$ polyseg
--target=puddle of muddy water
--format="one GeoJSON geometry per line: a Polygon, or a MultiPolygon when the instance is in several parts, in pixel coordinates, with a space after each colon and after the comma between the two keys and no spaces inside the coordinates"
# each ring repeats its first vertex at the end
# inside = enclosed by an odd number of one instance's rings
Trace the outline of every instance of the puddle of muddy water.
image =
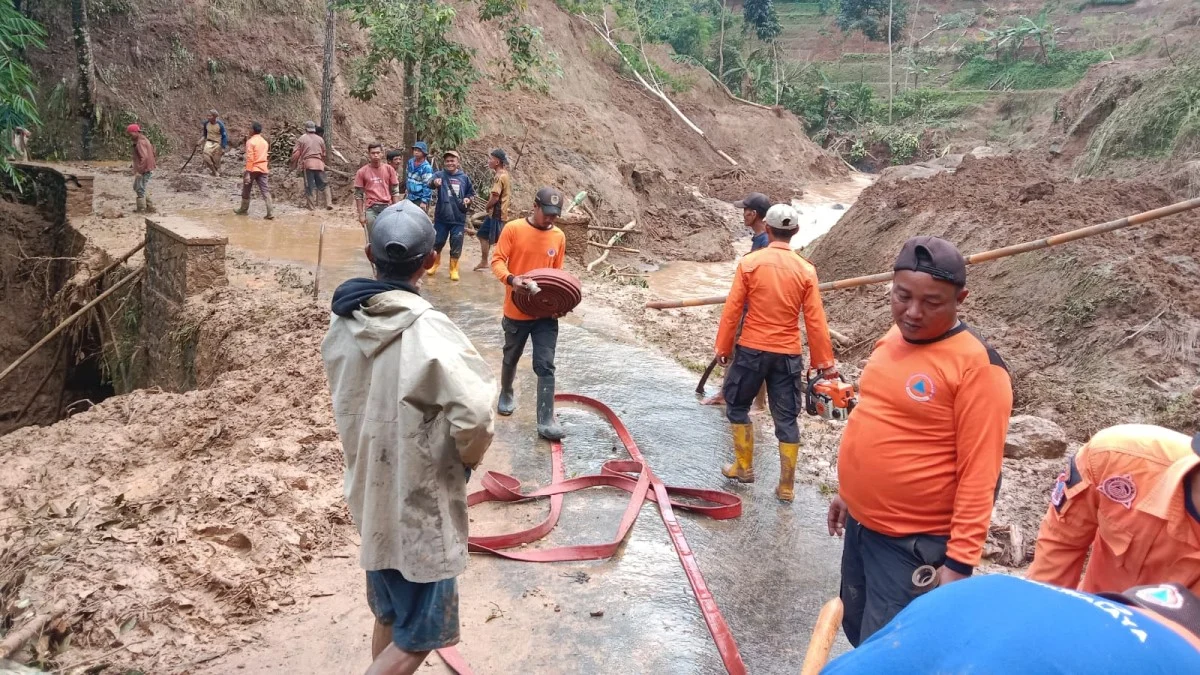
{"type": "MultiPolygon", "coordinates": [[[[774,440],[761,432],[756,484],[732,487],[718,472],[731,453],[728,426],[719,408],[699,406],[693,393],[694,375],[660,353],[639,346],[604,313],[584,308],[562,321],[556,362],[559,389],[592,396],[612,406],[625,421],[652,468],[667,484],[733,490],[744,497],[744,513],[738,520],[714,521],[679,513],[687,539],[753,673],[795,672],[802,661],[808,634],[823,603],[837,593],[840,543],[825,533],[826,500],[810,487],[798,486],[795,504],[783,506],[772,497],[779,464],[774,440]]],[[[462,654],[481,672],[611,672],[718,673],[724,670],[656,507],[646,505],[624,545],[612,559],[585,563],[527,564],[476,555],[461,580],[463,627],[462,654]],[[503,611],[503,618],[491,619],[493,605],[503,611]]],[[[369,274],[360,226],[325,214],[282,216],[274,222],[199,212],[186,214],[229,236],[230,244],[266,259],[314,267],[320,219],[327,218],[321,282],[324,297],[344,278],[369,274]]],[[[470,271],[479,251],[473,241],[466,247],[462,282],[449,282],[444,265],[437,276],[425,281],[421,292],[463,329],[492,366],[498,370],[503,336],[499,326],[503,289],[490,273],[470,271]]],[[[535,379],[527,356],[519,367],[517,415],[496,421],[497,442],[482,466],[511,473],[528,486],[546,483],[550,476],[548,445],[534,438],[535,379]]],[[[611,540],[628,496],[596,488],[567,496],[560,528],[535,547],[611,540]]],[[[564,444],[567,475],[597,473],[605,460],[626,455],[605,421],[589,411],[565,407],[558,413],[569,435],[564,444]]],[[[493,506],[471,511],[482,532],[522,529],[539,520],[542,507],[521,506],[510,513],[493,506]]],[[[315,635],[311,639],[361,641],[364,626],[347,627],[345,636],[315,635]]],[[[311,663],[287,672],[325,672],[325,664],[311,663]]],[[[360,575],[352,560],[346,560],[346,575],[360,575]]]]}

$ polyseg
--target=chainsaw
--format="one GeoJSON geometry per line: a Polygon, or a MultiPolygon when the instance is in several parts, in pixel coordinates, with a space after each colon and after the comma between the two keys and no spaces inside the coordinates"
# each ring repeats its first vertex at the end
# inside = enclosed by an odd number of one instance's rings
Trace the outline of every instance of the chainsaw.
{"type": "Polygon", "coordinates": [[[821,378],[812,370],[806,372],[805,401],[805,410],[810,415],[831,420],[846,420],[858,402],[854,387],[840,375],[837,380],[821,378]]]}

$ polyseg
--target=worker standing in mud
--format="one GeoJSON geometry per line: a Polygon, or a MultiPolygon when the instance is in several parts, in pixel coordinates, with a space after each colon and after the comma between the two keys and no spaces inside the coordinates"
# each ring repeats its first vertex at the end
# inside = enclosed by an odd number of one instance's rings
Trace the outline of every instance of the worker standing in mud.
{"type": "Polygon", "coordinates": [[[228,140],[226,128],[216,109],[209,110],[208,119],[202,124],[202,134],[197,144],[200,148],[203,162],[213,176],[218,176],[222,157],[228,147],[228,140]]]}
{"type": "Polygon", "coordinates": [[[1062,589],[998,573],[963,581],[917,599],[857,649],[847,652],[821,670],[822,675],[926,675],[932,673],[993,673],[1016,674],[1055,673],[1200,673],[1200,598],[1175,583],[1135,587],[1120,593],[1107,592],[1097,595],[1062,589]]]}
{"type": "Polygon", "coordinates": [[[406,198],[429,213],[432,201],[432,193],[431,184],[433,180],[434,172],[432,165],[428,160],[428,148],[426,143],[422,141],[416,141],[411,149],[413,155],[408,159],[406,167],[406,198]]]}
{"type": "Polygon", "coordinates": [[[896,260],[890,297],[894,326],[877,343],[860,377],[860,401],[845,426],[838,455],[839,493],[828,510],[829,534],[846,536],[841,564],[841,599],[844,605],[843,630],[854,647],[873,635],[921,592],[912,579],[918,568],[930,566],[940,586],[969,577],[981,559],[999,479],[1012,401],[1011,381],[1004,360],[958,317],[958,309],[967,296],[966,262],[953,243],[932,236],[908,239],[896,260]]]}
{"type": "Polygon", "coordinates": [[[1081,448],[1055,482],[1037,540],[1035,556],[1027,576],[1034,580],[1089,592],[1167,581],[1177,582],[1200,594],[1200,434],[1192,438],[1165,428],[1148,425],[1120,425],[1100,431],[1081,448]]]}
{"type": "Polygon", "coordinates": [[[266,210],[265,218],[269,220],[274,218],[272,201],[269,185],[269,144],[262,135],[262,124],[256,121],[251,124],[251,133],[245,144],[245,164],[240,208],[234,211],[236,215],[248,215],[252,190],[256,184],[265,204],[266,210]]]}
{"type": "Polygon", "coordinates": [[[387,207],[401,200],[398,174],[392,166],[384,162],[384,153],[381,143],[372,143],[367,146],[369,162],[356,171],[354,186],[355,190],[355,202],[359,223],[369,232],[379,214],[387,207]]]}
{"type": "Polygon", "coordinates": [[[317,125],[312,121],[306,121],[304,134],[297,139],[291,156],[291,165],[293,169],[301,170],[304,176],[306,209],[315,209],[318,193],[324,197],[326,210],[333,209],[330,189],[326,181],[325,168],[326,148],[324,139],[316,133],[317,125]]]}
{"type": "Polygon", "coordinates": [[[838,377],[836,365],[814,267],[791,251],[788,243],[799,227],[799,216],[790,205],[772,205],[765,217],[770,242],[766,248],[745,256],[738,264],[731,290],[725,303],[715,344],[716,357],[727,369],[723,387],[727,417],[732,427],[735,461],[723,468],[724,475],[744,483],[753,482],[754,430],[749,415],[750,406],[765,381],[769,404],[779,445],[781,475],[775,493],[780,501],[791,502],[794,496],[794,476],[799,447],[800,379],[803,369],[801,336],[798,321],[803,316],[809,345],[811,366],[823,377],[838,377]]]}
{"type": "Polygon", "coordinates": [[[474,268],[475,271],[486,270],[490,265],[490,247],[495,245],[508,218],[511,192],[511,178],[508,171],[508,159],[504,149],[493,149],[489,155],[488,162],[489,167],[495,174],[489,197],[485,210],[486,215],[483,225],[477,233],[481,249],[480,263],[474,268]]]}
{"type": "Polygon", "coordinates": [[[156,159],[155,150],[150,140],[143,134],[139,125],[135,123],[127,126],[127,131],[133,140],[132,161],[132,170],[134,177],[133,187],[136,199],[136,213],[152,213],[157,212],[149,195],[149,185],[153,171],[156,167],[156,159]]]}
{"type": "MultiPolygon", "coordinates": [[[[468,212],[475,193],[471,180],[460,168],[460,154],[454,150],[448,150],[443,155],[444,169],[434,174],[431,184],[436,191],[437,199],[433,221],[437,236],[435,247],[439,257],[445,245],[449,241],[450,249],[449,277],[453,281],[459,280],[459,260],[461,256],[468,212]]],[[[437,264],[427,272],[431,276],[437,272],[437,264]]]]}
{"type": "Polygon", "coordinates": [[[434,229],[426,213],[404,201],[383,211],[370,228],[366,254],[376,270],[376,279],[350,279],[337,288],[332,299],[332,319],[321,349],[345,460],[345,496],[361,539],[360,564],[366,571],[367,601],[376,619],[372,639],[373,662],[367,675],[415,673],[430,651],[459,642],[457,577],[466,569],[468,529],[466,485],[471,470],[480,462],[494,435],[491,401],[496,388],[488,365],[460,329],[419,294],[423,272],[434,263],[434,229]]]}
{"type": "Polygon", "coordinates": [[[512,415],[515,409],[515,393],[513,387],[517,364],[528,340],[533,339],[533,368],[537,378],[537,431],[540,436],[552,441],[562,440],[564,433],[554,416],[555,370],[555,356],[558,332],[558,318],[536,318],[521,311],[513,301],[514,294],[532,292],[531,282],[524,274],[539,268],[562,269],[565,259],[565,234],[553,224],[562,211],[563,195],[554,187],[542,187],[536,194],[533,209],[529,216],[507,223],[502,230],[492,255],[491,266],[493,273],[505,286],[502,326],[504,338],[501,379],[497,411],[502,416],[512,415]]]}

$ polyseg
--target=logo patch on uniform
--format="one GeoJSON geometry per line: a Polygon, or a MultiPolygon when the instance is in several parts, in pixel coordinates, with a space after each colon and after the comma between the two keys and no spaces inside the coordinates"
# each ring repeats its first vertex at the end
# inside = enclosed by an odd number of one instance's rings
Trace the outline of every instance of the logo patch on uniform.
{"type": "Polygon", "coordinates": [[[914,374],[907,381],[905,387],[907,394],[914,400],[920,402],[928,402],[934,397],[934,385],[932,380],[929,376],[922,374],[914,374]]]}
{"type": "Polygon", "coordinates": [[[550,198],[551,205],[555,206],[559,205],[560,199],[558,195],[552,195],[550,198]]]}
{"type": "Polygon", "coordinates": [[[1065,495],[1067,478],[1067,473],[1063,472],[1058,477],[1052,491],[1050,500],[1052,505],[1057,508],[1061,506],[1065,499],[1065,495]]]}
{"type": "Polygon", "coordinates": [[[1141,589],[1135,592],[1135,596],[1142,601],[1170,609],[1178,609],[1182,607],[1183,603],[1183,597],[1175,588],[1163,585],[1141,589]]]}
{"type": "Polygon", "coordinates": [[[551,248],[547,250],[547,255],[552,258],[555,257],[557,252],[555,248],[551,248]]]}
{"type": "Polygon", "coordinates": [[[1097,488],[1103,495],[1129,509],[1136,495],[1136,488],[1130,474],[1114,476],[1105,479],[1097,488]]]}

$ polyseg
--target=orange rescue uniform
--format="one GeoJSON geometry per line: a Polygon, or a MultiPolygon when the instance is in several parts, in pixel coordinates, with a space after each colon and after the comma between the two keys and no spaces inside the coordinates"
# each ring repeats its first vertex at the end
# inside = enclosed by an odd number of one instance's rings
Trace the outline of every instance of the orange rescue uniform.
{"type": "Polygon", "coordinates": [[[1186,508],[1185,477],[1200,466],[1200,458],[1189,437],[1167,429],[1148,425],[1121,425],[1102,430],[1080,449],[1054,487],[1049,508],[1041,524],[1033,563],[1027,575],[1029,579],[1089,592],[1119,591],[1133,586],[1175,581],[1200,594],[1200,526],[1186,508]]]}
{"type": "Polygon", "coordinates": [[[714,348],[718,356],[730,356],[736,344],[747,348],[781,354],[800,354],[802,349],[798,318],[803,315],[809,344],[811,367],[821,369],[832,367],[835,361],[819,290],[817,274],[813,266],[791,250],[786,242],[774,242],[765,248],[748,254],[739,261],[731,289],[725,303],[714,348]],[[742,323],[741,335],[737,336],[738,324],[742,323]]]}
{"type": "Polygon", "coordinates": [[[536,319],[519,310],[512,299],[513,287],[506,282],[509,275],[520,276],[535,269],[548,268],[562,269],[565,258],[565,235],[556,225],[546,230],[538,229],[526,217],[506,223],[491,257],[491,268],[495,276],[505,284],[505,297],[503,315],[509,319],[522,321],[536,319]]]}
{"type": "Polygon", "coordinates": [[[269,143],[259,134],[254,134],[246,141],[245,154],[245,171],[265,174],[269,174],[268,163],[268,157],[269,143]]]}
{"type": "Polygon", "coordinates": [[[988,530],[1012,405],[1011,380],[1002,358],[962,322],[937,341],[919,344],[907,342],[895,325],[877,344],[860,378],[860,402],[847,422],[840,446],[838,464],[839,492],[854,519],[871,530],[894,538],[918,534],[949,535],[946,556],[962,567],[978,566],[988,530]]]}

